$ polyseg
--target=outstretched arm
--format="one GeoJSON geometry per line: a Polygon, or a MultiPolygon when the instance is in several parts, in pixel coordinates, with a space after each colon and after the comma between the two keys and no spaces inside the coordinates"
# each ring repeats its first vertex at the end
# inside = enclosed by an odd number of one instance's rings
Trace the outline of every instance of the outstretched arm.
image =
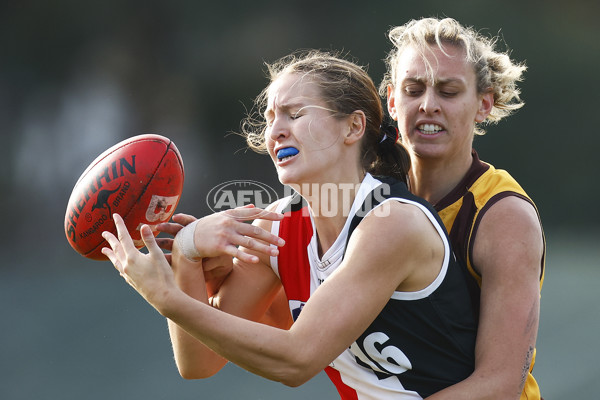
{"type": "MultiPolygon", "coordinates": [[[[343,263],[315,292],[290,330],[282,330],[230,315],[230,311],[245,318],[256,318],[233,298],[241,292],[255,304],[259,292],[265,292],[262,285],[268,284],[268,279],[259,279],[260,286],[257,291],[254,281],[247,277],[273,273],[266,265],[237,262],[233,271],[223,284],[213,304],[227,312],[222,312],[184,293],[175,283],[170,269],[147,227],[142,227],[142,236],[149,250],[146,256],[135,249],[121,223],[117,223],[121,241],[107,235],[113,250],[107,253],[116,267],[130,284],[156,309],[216,353],[257,374],[293,386],[302,384],[321,370],[350,345],[374,319],[385,305],[394,291],[405,282],[419,286],[413,272],[418,270],[421,277],[426,276],[423,271],[423,264],[429,265],[431,281],[439,272],[440,259],[432,260],[431,243],[440,240],[424,215],[413,206],[392,202],[390,216],[368,215],[354,231],[343,263]],[[374,235],[398,238],[399,245],[392,246],[386,241],[371,241],[374,235]],[[352,301],[339,302],[348,293],[352,293],[352,301]]],[[[275,294],[279,286],[273,283],[271,294],[275,294]]],[[[271,299],[261,304],[266,308],[271,299]]]]}
{"type": "MultiPolygon", "coordinates": [[[[207,290],[203,265],[206,260],[217,261],[229,258],[229,262],[232,266],[231,255],[216,256],[228,246],[230,235],[207,235],[209,242],[202,242],[204,248],[211,248],[209,254],[215,257],[193,261],[182,255],[177,245],[172,247],[171,267],[154,239],[149,239],[147,226],[142,226],[141,233],[149,250],[148,255],[134,250],[130,237],[120,216],[115,214],[114,219],[117,227],[119,238],[107,232],[103,234],[113,249],[105,248],[103,251],[128,282],[146,299],[161,297],[168,288],[172,289],[175,284],[177,289],[195,302],[208,305],[212,300],[207,290]]],[[[280,282],[271,269],[254,263],[237,262],[246,268],[238,267],[226,276],[228,282],[230,305],[225,311],[252,320],[259,320],[280,286],[280,282]],[[252,282],[253,291],[248,291],[248,282],[252,282]]],[[[168,323],[176,362],[181,375],[185,378],[192,379],[204,378],[212,375],[222,368],[226,361],[169,319],[168,323]]],[[[212,215],[217,218],[202,218],[198,230],[222,232],[224,227],[217,222],[223,215],[212,215]]],[[[246,249],[245,256],[269,258],[265,253],[256,253],[246,249]]],[[[262,220],[263,227],[268,228],[267,224],[262,220]]]]}
{"type": "MultiPolygon", "coordinates": [[[[186,379],[196,379],[209,377],[216,374],[228,361],[212,351],[169,319],[167,320],[176,365],[181,376],[186,379]]],[[[209,298],[205,285],[204,273],[201,265],[202,261],[192,261],[175,252],[171,263],[173,269],[175,282],[182,291],[197,301],[208,304],[209,298]]]]}

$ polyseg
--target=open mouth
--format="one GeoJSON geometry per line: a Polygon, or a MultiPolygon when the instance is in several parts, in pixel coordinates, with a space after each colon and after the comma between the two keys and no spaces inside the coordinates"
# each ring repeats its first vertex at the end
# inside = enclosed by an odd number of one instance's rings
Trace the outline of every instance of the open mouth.
{"type": "Polygon", "coordinates": [[[287,147],[281,149],[277,151],[277,157],[279,161],[284,161],[293,157],[299,153],[299,150],[293,147],[287,147]]]}

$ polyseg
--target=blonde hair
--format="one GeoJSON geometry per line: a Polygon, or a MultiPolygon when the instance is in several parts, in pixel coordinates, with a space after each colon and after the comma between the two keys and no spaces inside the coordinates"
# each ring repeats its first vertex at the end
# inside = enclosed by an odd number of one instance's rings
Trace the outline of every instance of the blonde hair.
{"type": "MultiPolygon", "coordinates": [[[[493,92],[494,102],[491,112],[483,123],[496,123],[524,105],[523,101],[519,98],[520,92],[516,82],[522,81],[522,74],[527,68],[524,63],[513,63],[507,52],[496,51],[497,37],[487,38],[472,28],[462,26],[459,22],[451,18],[438,19],[434,18],[425,18],[418,20],[411,20],[407,24],[390,29],[388,36],[394,46],[385,59],[387,70],[378,90],[382,98],[386,96],[388,85],[395,86],[396,74],[396,66],[404,50],[410,47],[416,49],[424,60],[428,73],[432,74],[432,69],[426,57],[426,52],[431,52],[430,45],[436,45],[444,52],[444,45],[454,45],[464,49],[466,61],[472,64],[475,70],[477,89],[479,93],[493,92]]],[[[479,126],[475,129],[475,134],[485,134],[479,126]]]]}

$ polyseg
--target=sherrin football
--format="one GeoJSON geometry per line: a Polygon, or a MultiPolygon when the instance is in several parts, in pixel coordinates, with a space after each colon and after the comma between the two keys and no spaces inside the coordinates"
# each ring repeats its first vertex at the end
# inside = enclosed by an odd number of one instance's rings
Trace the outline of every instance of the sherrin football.
{"type": "Polygon", "coordinates": [[[112,215],[116,212],[123,217],[125,224],[137,248],[144,247],[139,230],[142,224],[147,224],[152,227],[171,218],[177,206],[183,189],[184,173],[182,158],[175,144],[168,138],[153,134],[144,134],[129,138],[113,146],[100,155],[88,166],[76,183],[69,199],[65,217],[65,232],[70,245],[83,256],[95,260],[107,260],[100,250],[109,245],[102,237],[102,231],[110,231],[116,235],[116,230],[112,215]]]}

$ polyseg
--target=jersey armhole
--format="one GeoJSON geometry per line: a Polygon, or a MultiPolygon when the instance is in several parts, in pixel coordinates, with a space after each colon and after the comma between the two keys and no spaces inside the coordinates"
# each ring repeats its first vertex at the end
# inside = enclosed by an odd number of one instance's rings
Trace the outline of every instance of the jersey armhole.
{"type": "Polygon", "coordinates": [[[391,298],[397,300],[419,300],[427,297],[437,290],[443,281],[447,273],[451,255],[449,240],[442,226],[428,208],[417,202],[408,199],[393,197],[385,200],[369,211],[365,217],[386,202],[394,200],[399,202],[416,206],[423,212],[435,229],[442,241],[444,248],[444,257],[440,271],[434,280],[426,287],[420,290],[412,292],[404,292],[394,291],[391,298]]]}

